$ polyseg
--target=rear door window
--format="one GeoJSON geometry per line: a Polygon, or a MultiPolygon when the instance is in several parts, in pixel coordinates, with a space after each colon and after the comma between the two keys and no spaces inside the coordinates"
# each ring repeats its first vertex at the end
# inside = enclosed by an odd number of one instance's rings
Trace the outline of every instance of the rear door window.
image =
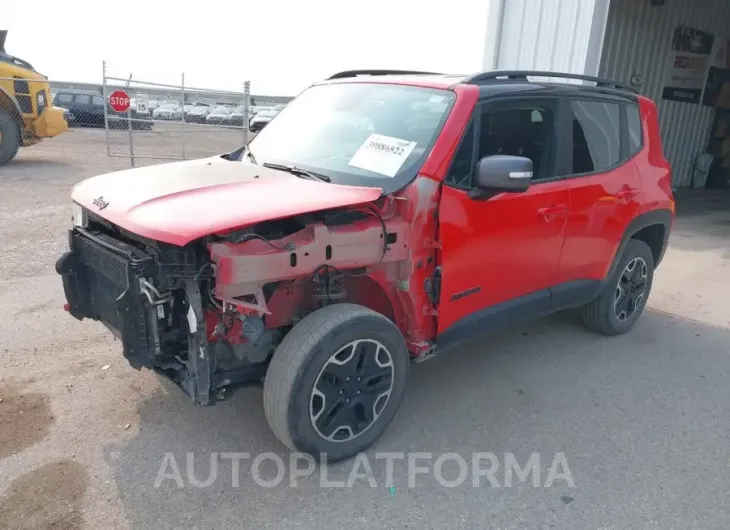
{"type": "Polygon", "coordinates": [[[76,103],[79,104],[90,104],[91,100],[91,96],[84,94],[80,94],[76,96],[76,103]]]}
{"type": "Polygon", "coordinates": [[[582,174],[608,171],[619,163],[621,159],[621,133],[620,118],[621,108],[618,103],[576,100],[571,102],[571,107],[573,118],[573,161],[572,174],[582,174]]]}

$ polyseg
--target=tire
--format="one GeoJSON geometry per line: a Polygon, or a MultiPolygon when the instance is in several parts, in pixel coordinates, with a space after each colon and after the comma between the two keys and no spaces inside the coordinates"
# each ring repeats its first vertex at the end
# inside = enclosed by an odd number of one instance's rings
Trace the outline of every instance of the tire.
{"type": "Polygon", "coordinates": [[[327,306],[307,316],[287,334],[273,356],[264,381],[264,409],[270,427],[279,440],[291,450],[310,454],[317,460],[337,461],[351,457],[369,446],[383,433],[394,417],[402,400],[409,373],[409,355],[402,335],[393,323],[383,315],[362,306],[344,303],[327,306]],[[358,432],[358,420],[346,426],[338,423],[337,416],[327,415],[331,402],[336,404],[330,408],[344,414],[358,414],[368,410],[374,420],[348,440],[344,438],[358,432]],[[320,390],[334,392],[329,401],[320,390]],[[390,373],[380,378],[366,374],[390,373]],[[330,371],[337,372],[337,378],[330,378],[330,371]],[[370,399],[376,400],[370,409],[370,399]],[[327,425],[330,417],[331,428],[327,425]],[[352,374],[351,379],[344,374],[352,374]],[[361,368],[362,372],[352,371],[361,368]]]}
{"type": "Polygon", "coordinates": [[[8,163],[16,156],[21,144],[21,130],[15,118],[5,110],[0,108],[0,166],[8,163]]]}
{"type": "Polygon", "coordinates": [[[650,293],[653,282],[654,270],[654,259],[651,250],[647,244],[640,240],[630,239],[616,269],[609,280],[605,289],[598,297],[581,308],[581,314],[583,322],[589,329],[610,336],[620,335],[629,331],[633,328],[644,309],[650,293]],[[625,287],[625,273],[632,263],[631,272],[639,275],[636,288],[643,279],[643,288],[640,299],[635,301],[632,309],[631,304],[625,305],[625,298],[619,297],[622,288],[624,293],[631,287],[625,287]],[[645,278],[643,275],[645,265],[645,278]]]}

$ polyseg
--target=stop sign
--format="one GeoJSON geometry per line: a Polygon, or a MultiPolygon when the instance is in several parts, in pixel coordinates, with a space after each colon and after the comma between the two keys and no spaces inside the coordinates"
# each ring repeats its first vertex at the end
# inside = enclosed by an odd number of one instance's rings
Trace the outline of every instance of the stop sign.
{"type": "Polygon", "coordinates": [[[130,99],[127,93],[121,90],[115,90],[109,97],[109,101],[112,108],[114,110],[117,112],[124,112],[128,110],[130,106],[130,99]]]}

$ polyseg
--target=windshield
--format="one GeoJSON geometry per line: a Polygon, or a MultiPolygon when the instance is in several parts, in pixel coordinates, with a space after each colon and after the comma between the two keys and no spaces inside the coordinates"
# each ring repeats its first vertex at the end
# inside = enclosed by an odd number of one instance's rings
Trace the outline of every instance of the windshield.
{"type": "Polygon", "coordinates": [[[250,151],[258,163],[270,162],[296,166],[326,175],[335,183],[379,187],[388,193],[398,190],[413,179],[428,155],[453,105],[456,96],[452,91],[398,85],[367,83],[321,84],[310,88],[285,107],[249,144],[250,151]]]}
{"type": "Polygon", "coordinates": [[[242,106],[237,106],[233,111],[233,113],[242,114],[244,113],[244,107],[242,106]]]}
{"type": "Polygon", "coordinates": [[[163,110],[174,110],[178,108],[176,105],[170,104],[164,104],[160,106],[159,105],[158,109],[163,110]]]}
{"type": "Polygon", "coordinates": [[[226,115],[231,113],[231,109],[227,107],[218,107],[213,110],[212,114],[221,114],[226,115]]]}

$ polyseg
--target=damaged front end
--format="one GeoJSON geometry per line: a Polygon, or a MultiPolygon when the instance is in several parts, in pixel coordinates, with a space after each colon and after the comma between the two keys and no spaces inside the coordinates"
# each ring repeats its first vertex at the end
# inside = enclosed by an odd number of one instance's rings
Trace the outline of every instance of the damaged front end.
{"type": "Polygon", "coordinates": [[[92,221],[85,227],[76,226],[69,233],[69,250],[60,257],[56,265],[57,272],[61,275],[69,313],[79,320],[86,318],[100,321],[121,341],[124,355],[132,367],[153,369],[174,381],[199,405],[212,405],[227,386],[259,383],[265,373],[267,357],[273,352],[277,330],[265,330],[261,317],[236,312],[235,306],[224,307],[210,297],[214,270],[201,243],[181,248],[136,238],[101,220],[92,221]]]}
{"type": "Polygon", "coordinates": [[[359,303],[389,317],[406,331],[415,329],[398,308],[411,294],[407,280],[412,273],[409,220],[398,213],[394,199],[388,199],[381,209],[373,205],[355,209],[345,208],[269,221],[220,235],[205,236],[182,247],[143,238],[86,211],[81,221],[69,233],[69,250],[57,261],[57,272],[61,274],[69,312],[77,319],[90,318],[104,323],[122,343],[124,355],[134,368],[150,368],[176,382],[198,405],[213,405],[229,388],[260,383],[276,348],[293,325],[323,306],[340,302],[359,303]]]}

